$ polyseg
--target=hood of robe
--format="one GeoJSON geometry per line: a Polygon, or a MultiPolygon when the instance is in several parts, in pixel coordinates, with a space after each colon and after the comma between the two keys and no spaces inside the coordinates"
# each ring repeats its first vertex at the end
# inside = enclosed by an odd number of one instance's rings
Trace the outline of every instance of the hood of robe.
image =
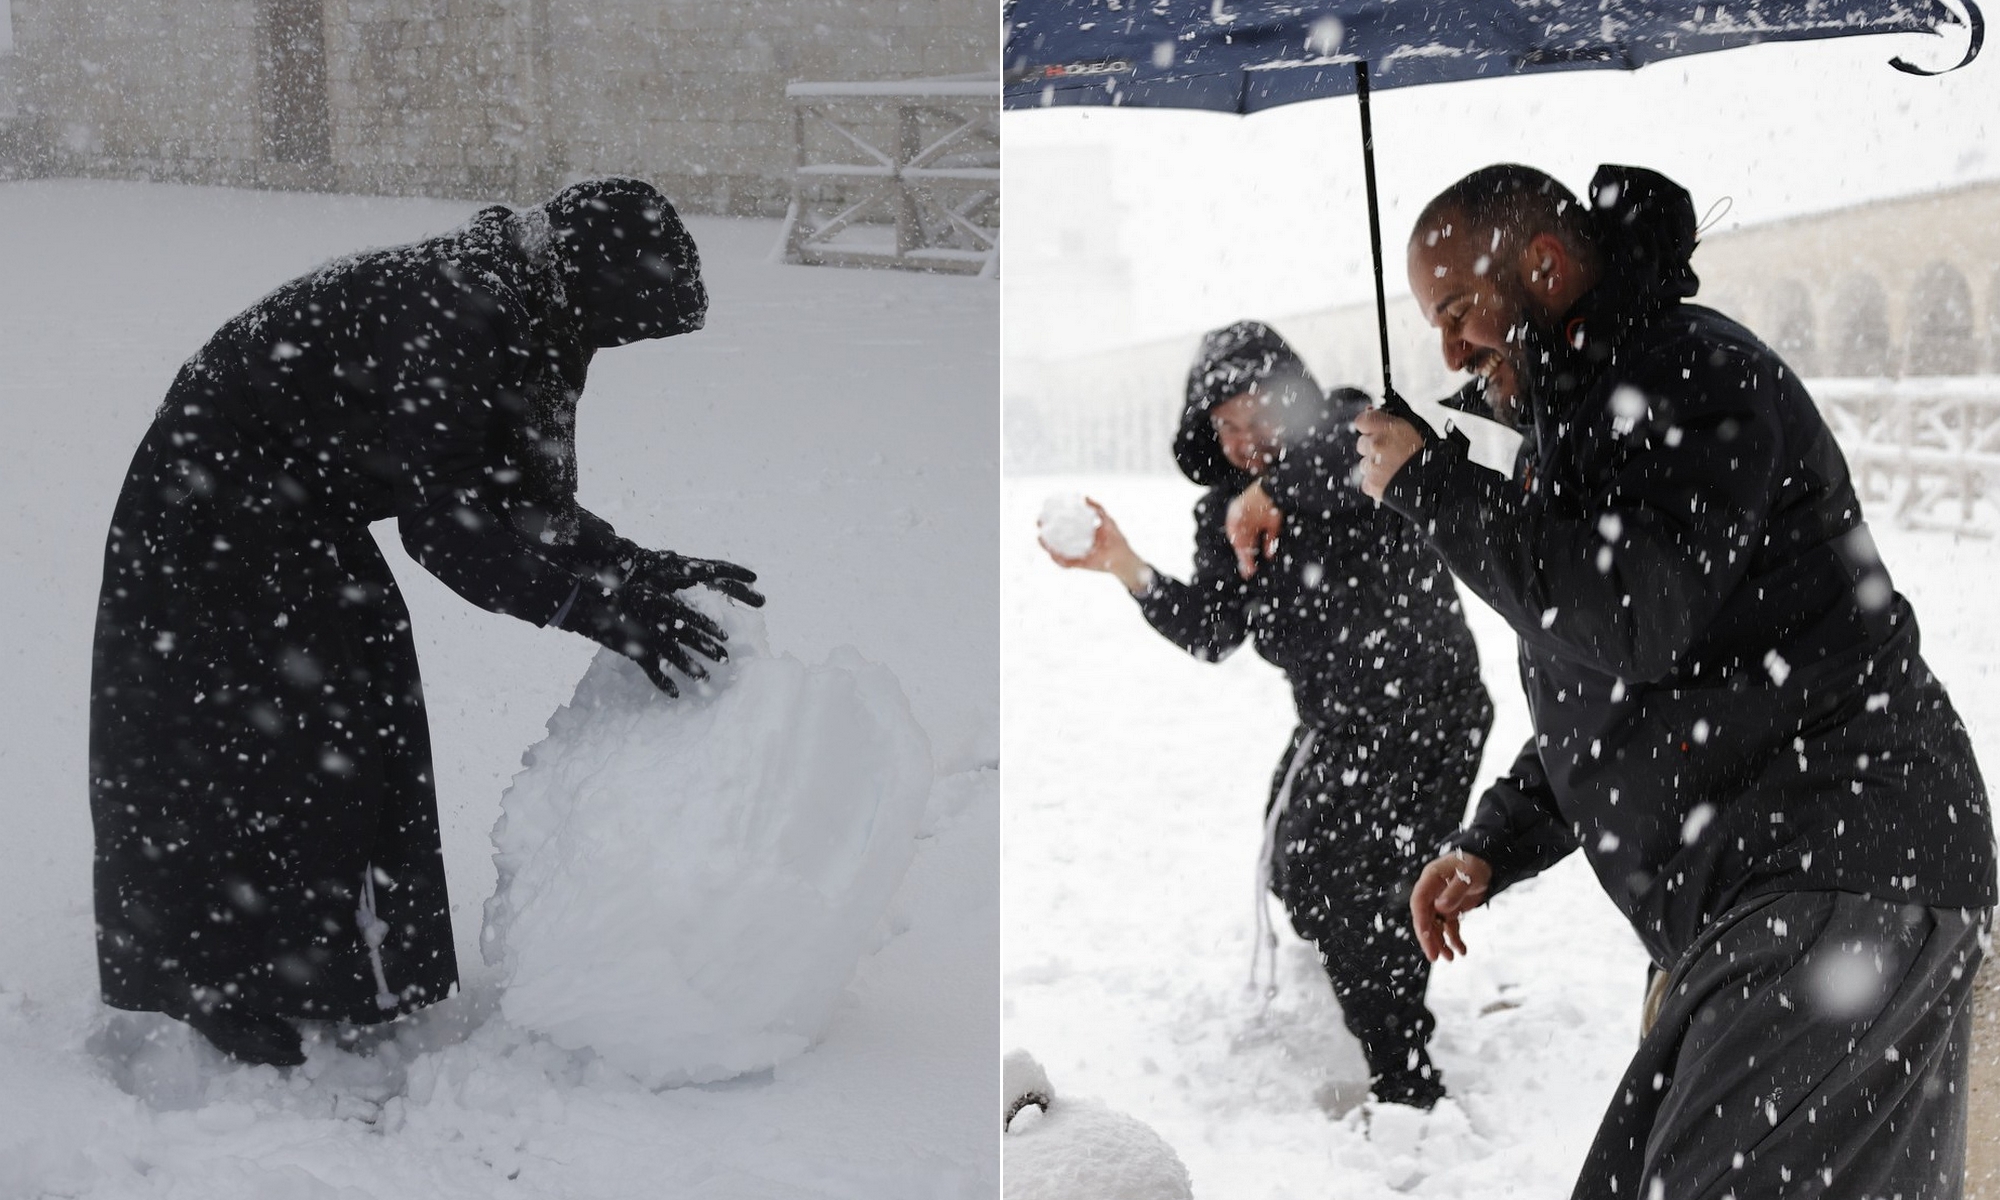
{"type": "Polygon", "coordinates": [[[651,184],[630,178],[604,178],[572,184],[538,209],[546,221],[547,253],[562,275],[566,302],[583,345],[599,349],[699,330],[705,321],[707,298],[696,245],[670,202],[651,184]]]}

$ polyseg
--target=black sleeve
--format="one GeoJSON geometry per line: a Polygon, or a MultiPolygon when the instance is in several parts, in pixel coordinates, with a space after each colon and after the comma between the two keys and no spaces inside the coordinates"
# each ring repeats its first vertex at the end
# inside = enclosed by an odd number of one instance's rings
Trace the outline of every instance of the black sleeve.
{"type": "Polygon", "coordinates": [[[1459,848],[1486,861],[1494,871],[1489,894],[1495,894],[1512,884],[1540,873],[1577,849],[1580,844],[1568,823],[1559,815],[1534,738],[1530,739],[1507,774],[1495,780],[1482,795],[1469,824],[1451,839],[1448,848],[1459,848]]]}
{"type": "Polygon", "coordinates": [[[1470,462],[1462,433],[1430,442],[1392,478],[1383,501],[1416,524],[1455,575],[1505,618],[1525,644],[1624,680],[1653,681],[1669,673],[1741,582],[1764,533],[1773,496],[1780,434],[1770,406],[1756,403],[1758,378],[1740,351],[1712,349],[1661,364],[1673,368],[1619,389],[1602,411],[1577,414],[1582,426],[1555,440],[1576,465],[1533,489],[1470,462]]]}
{"type": "Polygon", "coordinates": [[[391,453],[399,460],[395,487],[400,539],[413,558],[463,598],[484,609],[544,625],[572,596],[579,574],[569,548],[543,544],[524,535],[507,514],[508,472],[496,470],[495,431],[510,406],[502,403],[503,390],[518,385],[520,350],[511,343],[501,319],[465,319],[449,324],[438,321],[385,331],[383,360],[377,373],[391,453]]]}
{"type": "Polygon", "coordinates": [[[614,574],[621,578],[628,573],[642,550],[637,544],[617,534],[608,521],[579,506],[575,510],[578,522],[577,538],[569,553],[579,574],[614,574]]]}
{"type": "Polygon", "coordinates": [[[1265,490],[1279,510],[1289,515],[1329,520],[1342,514],[1372,511],[1376,503],[1358,488],[1356,481],[1359,458],[1356,433],[1351,421],[1366,406],[1355,404],[1334,407],[1326,424],[1298,443],[1287,446],[1284,453],[1262,478],[1265,490]]]}
{"type": "Polygon", "coordinates": [[[1241,644],[1248,630],[1245,609],[1249,596],[1248,587],[1238,574],[1234,553],[1226,538],[1225,519],[1230,496],[1212,490],[1195,505],[1196,539],[1193,578],[1185,583],[1156,572],[1153,586],[1137,598],[1142,613],[1156,631],[1195,657],[1211,662],[1221,660],[1241,644]]]}

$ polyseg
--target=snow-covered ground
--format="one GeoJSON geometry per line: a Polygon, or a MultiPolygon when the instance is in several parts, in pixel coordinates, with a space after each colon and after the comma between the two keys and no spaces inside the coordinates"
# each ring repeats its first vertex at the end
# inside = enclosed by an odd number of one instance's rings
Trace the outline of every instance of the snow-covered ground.
{"type": "Polygon", "coordinates": [[[105,526],[127,460],[176,367],[219,323],[276,284],[338,253],[443,232],[474,211],[463,203],[274,194],[123,183],[61,181],[0,184],[0,410],[8,445],[0,482],[0,928],[0,1197],[381,1197],[990,1197],[996,1189],[997,989],[997,288],[985,281],[780,266],[767,261],[776,223],[694,219],[714,303],[704,332],[600,355],[579,417],[583,501],[640,542],[741,561],[761,572],[771,645],[815,661],[846,643],[897,674],[930,741],[938,774],[915,863],[821,1044],[775,1070],[721,1084],[650,1091],[604,1066],[522,1033],[503,1020],[477,944],[501,793],[596,651],[587,640],[481,613],[453,596],[382,538],[411,606],[429,703],[464,991],[363,1060],[323,1046],[293,1075],[227,1065],[174,1029],[108,1015],[96,999],[85,766],[90,636],[105,526]]]}
{"type": "MultiPolygon", "coordinates": [[[[1196,489],[1176,478],[1112,475],[1096,477],[1010,477],[1003,491],[1004,727],[1010,767],[1005,810],[1004,1043],[1036,1054],[1060,1093],[1095,1097],[1155,1127],[1187,1163],[1197,1196],[1258,1200],[1301,1198],[1565,1196],[1637,1034],[1646,957],[1579,857],[1507,893],[1467,922],[1469,956],[1434,972],[1430,998],[1441,1023],[1433,1051],[1455,1096],[1426,1118],[1398,1108],[1331,1116],[1365,1088],[1365,1070],[1310,950],[1283,926],[1278,995],[1266,1005],[1251,989],[1253,873],[1266,788],[1293,721],[1283,678],[1247,648],[1218,666],[1193,661],[1153,633],[1114,579],[1056,568],[1034,543],[1036,512],[1052,492],[1084,491],[1105,505],[1143,557],[1176,574],[1187,569],[1196,489]]],[[[2000,543],[1877,526],[1876,535],[1895,578],[1923,620],[1926,656],[1952,689],[1990,772],[2000,769],[2000,626],[1992,621],[1987,582],[2000,577],[2000,543]]],[[[1517,752],[1528,730],[1505,623],[1472,602],[1485,677],[1499,713],[1479,788],[1517,752]]]]}

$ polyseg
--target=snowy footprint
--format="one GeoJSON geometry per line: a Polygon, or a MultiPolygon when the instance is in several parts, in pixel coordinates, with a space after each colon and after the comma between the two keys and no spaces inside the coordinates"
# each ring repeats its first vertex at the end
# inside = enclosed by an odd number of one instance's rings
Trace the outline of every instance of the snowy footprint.
{"type": "Polygon", "coordinates": [[[1345,1030],[1342,1014],[1312,947],[1286,934],[1277,947],[1273,975],[1265,981],[1276,989],[1267,995],[1241,988],[1211,994],[1187,1010],[1178,1028],[1226,1032],[1226,1053],[1207,1062],[1202,1085],[1214,1098],[1204,1102],[1234,1109],[1262,1108],[1301,1113],[1317,1110],[1335,1119],[1348,1113],[1366,1095],[1368,1072],[1357,1041],[1345,1030]]]}
{"type": "Polygon", "coordinates": [[[108,1010],[103,1023],[86,1038],[85,1047],[119,1089],[156,1111],[182,1111],[201,1107],[206,1093],[205,1077],[234,1065],[182,1023],[162,1014],[108,1010]]]}
{"type": "Polygon", "coordinates": [[[1316,1088],[1313,1093],[1314,1103],[1330,1118],[1338,1120],[1357,1110],[1370,1098],[1370,1080],[1363,1078],[1330,1080],[1316,1088]]]}
{"type": "MultiPolygon", "coordinates": [[[[301,1021],[306,1063],[287,1069],[239,1063],[223,1054],[185,1024],[161,1014],[108,1010],[99,1026],[85,1039],[85,1047],[114,1085],[155,1112],[204,1112],[203,1120],[228,1120],[227,1114],[248,1105],[298,1115],[375,1123],[387,1103],[405,1092],[407,1065],[418,1051],[400,1043],[394,1032],[376,1032],[377,1044],[358,1048],[342,1044],[334,1026],[301,1021]]],[[[413,1024],[415,1017],[395,1025],[413,1024]]]]}
{"type": "Polygon", "coordinates": [[[1462,1106],[1449,1096],[1427,1111],[1396,1104],[1386,1104],[1370,1099],[1354,1108],[1341,1124],[1351,1136],[1341,1157],[1344,1164],[1378,1178],[1393,1191],[1407,1194],[1429,1179],[1488,1157],[1492,1146],[1474,1131],[1462,1106]]]}

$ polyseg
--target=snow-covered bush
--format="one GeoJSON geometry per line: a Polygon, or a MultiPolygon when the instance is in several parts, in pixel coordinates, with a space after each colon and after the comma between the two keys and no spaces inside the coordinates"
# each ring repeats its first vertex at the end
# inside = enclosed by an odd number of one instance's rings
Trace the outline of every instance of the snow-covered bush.
{"type": "Polygon", "coordinates": [[[1170,1146],[1146,1124],[1092,1100],[1057,1095],[1044,1069],[1026,1050],[1011,1051],[1003,1061],[1004,1200],[1193,1200],[1188,1171],[1170,1146]]]}

